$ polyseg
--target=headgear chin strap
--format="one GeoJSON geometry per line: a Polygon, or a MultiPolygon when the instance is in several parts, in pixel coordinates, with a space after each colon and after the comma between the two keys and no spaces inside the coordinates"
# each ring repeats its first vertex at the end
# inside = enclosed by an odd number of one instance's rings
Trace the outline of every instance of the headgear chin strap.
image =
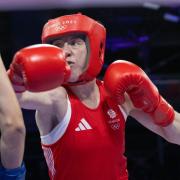
{"type": "MultiPolygon", "coordinates": [[[[97,77],[103,65],[104,61],[105,42],[106,36],[106,30],[104,26],[91,18],[88,17],[79,13],[77,14],[76,14],[61,16],[57,18],[49,20],[44,26],[42,34],[42,42],[45,43],[49,43],[54,39],[67,34],[72,33],[81,33],[85,34],[88,38],[89,42],[89,53],[88,66],[85,71],[80,76],[77,82],[73,83],[72,84],[73,85],[82,84],[86,82],[90,81],[97,77]]],[[[71,85],[71,83],[68,83],[68,85],[71,85]]]]}

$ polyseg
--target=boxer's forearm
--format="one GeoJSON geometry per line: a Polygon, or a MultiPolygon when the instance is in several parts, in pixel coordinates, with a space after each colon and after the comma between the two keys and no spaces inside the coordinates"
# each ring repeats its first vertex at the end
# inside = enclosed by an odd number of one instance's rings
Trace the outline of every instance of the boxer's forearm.
{"type": "Polygon", "coordinates": [[[5,168],[10,169],[16,168],[20,166],[23,160],[24,153],[25,135],[25,129],[20,126],[8,125],[3,131],[1,137],[1,160],[2,164],[5,168]]]}
{"type": "Polygon", "coordinates": [[[179,113],[175,111],[175,116],[173,122],[168,126],[162,129],[162,131],[164,132],[164,136],[165,135],[167,140],[172,143],[180,145],[180,115],[179,113]]]}
{"type": "Polygon", "coordinates": [[[154,124],[152,120],[152,117],[148,115],[149,114],[143,112],[139,110],[135,110],[131,112],[130,115],[131,116],[134,118],[141,124],[148,129],[159,135],[165,139],[169,142],[180,145],[180,115],[179,113],[175,111],[175,115],[174,119],[172,123],[165,127],[157,126],[159,125],[154,124]]]}

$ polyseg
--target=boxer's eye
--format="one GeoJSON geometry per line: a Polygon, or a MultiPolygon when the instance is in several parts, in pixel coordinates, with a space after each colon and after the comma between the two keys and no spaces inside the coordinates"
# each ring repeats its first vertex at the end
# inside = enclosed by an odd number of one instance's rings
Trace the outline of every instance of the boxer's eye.
{"type": "Polygon", "coordinates": [[[61,40],[58,40],[52,44],[58,47],[63,48],[64,46],[64,44],[65,42],[61,40]]]}

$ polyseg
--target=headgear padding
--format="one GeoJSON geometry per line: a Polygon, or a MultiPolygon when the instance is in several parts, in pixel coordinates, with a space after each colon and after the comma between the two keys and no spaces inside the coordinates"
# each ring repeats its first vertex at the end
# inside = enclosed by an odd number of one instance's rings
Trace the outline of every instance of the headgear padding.
{"type": "Polygon", "coordinates": [[[42,42],[45,43],[50,43],[55,39],[64,35],[66,35],[72,33],[81,33],[85,34],[88,38],[89,42],[89,53],[88,66],[86,70],[82,74],[77,82],[82,83],[89,81],[93,79],[98,75],[101,70],[102,66],[104,62],[105,40],[106,38],[106,30],[104,26],[91,18],[81,14],[82,13],[77,13],[79,14],[76,14],[61,16],[57,18],[49,20],[44,26],[42,34],[42,42]]]}

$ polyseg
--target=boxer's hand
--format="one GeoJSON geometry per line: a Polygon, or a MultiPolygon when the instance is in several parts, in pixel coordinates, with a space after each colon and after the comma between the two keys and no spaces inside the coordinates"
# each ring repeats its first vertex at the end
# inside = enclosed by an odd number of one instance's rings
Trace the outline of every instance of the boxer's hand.
{"type": "Polygon", "coordinates": [[[108,68],[105,74],[104,81],[104,83],[105,87],[110,95],[117,99],[118,103],[122,104],[125,101],[124,96],[124,92],[128,93],[135,107],[140,109],[147,113],[151,116],[155,123],[161,126],[166,126],[170,124],[174,119],[174,111],[172,107],[161,97],[156,87],[151,81],[142,69],[136,65],[132,63],[127,61],[123,61],[119,60],[111,64],[108,68]]]}
{"type": "MultiPolygon", "coordinates": [[[[37,44],[39,45],[34,45],[26,47],[20,50],[14,55],[12,63],[10,66],[9,72],[9,76],[13,84],[17,86],[17,85],[21,87],[23,90],[19,91],[21,92],[24,90],[28,90],[33,92],[37,92],[49,90],[57,87],[61,85],[68,80],[68,79],[70,75],[70,69],[67,63],[66,62],[63,51],[59,48],[55,46],[46,44],[37,44]]],[[[15,89],[16,93],[19,90],[15,89]]]]}

